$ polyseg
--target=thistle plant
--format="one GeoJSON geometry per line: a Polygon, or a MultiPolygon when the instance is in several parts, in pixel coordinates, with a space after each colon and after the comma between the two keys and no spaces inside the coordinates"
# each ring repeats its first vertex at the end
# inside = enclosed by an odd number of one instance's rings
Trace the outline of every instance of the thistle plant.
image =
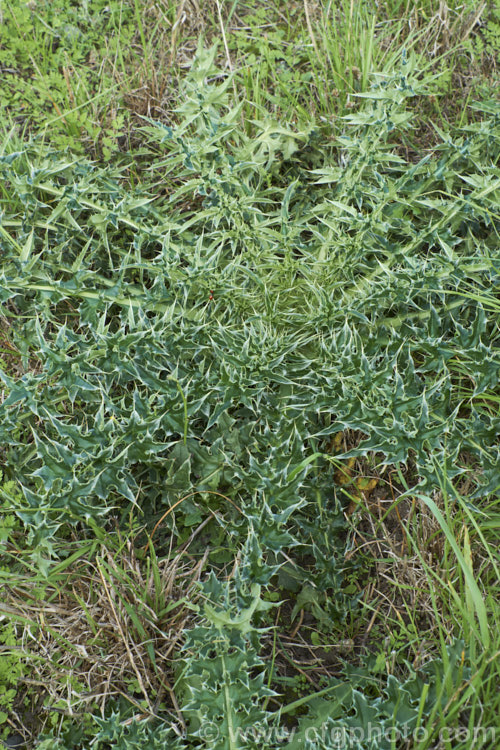
{"type": "MultiPolygon", "coordinates": [[[[20,377],[0,369],[5,394],[0,407],[0,438],[5,447],[6,476],[23,488],[13,507],[29,529],[30,543],[50,557],[52,541],[60,525],[80,526],[134,509],[147,520],[196,490],[198,505],[180,504],[165,523],[180,535],[194,518],[212,515],[208,529],[221,546],[211,550],[210,567],[217,569],[223,553],[241,558],[241,573],[234,583],[222,582],[219,571],[204,584],[207,599],[199,625],[187,634],[185,672],[178,678],[192,747],[254,747],[234,739],[236,731],[257,723],[273,726],[277,719],[264,705],[270,696],[259,641],[264,600],[261,593],[295,551],[297,585],[328,593],[329,617],[343,618],[352,601],[342,588],[346,567],[345,501],[335,482],[335,461],[376,455],[378,462],[407,471],[411,491],[433,492],[444,469],[450,485],[473,471],[470,503],[498,489],[500,419],[492,394],[500,375],[498,322],[493,302],[498,290],[499,113],[497,103],[482,104],[480,121],[460,131],[442,134],[442,144],[415,164],[402,157],[405,133],[411,126],[411,99],[427,90],[411,58],[403,58],[398,72],[376,79],[360,110],[344,118],[345,130],[334,144],[325,143],[318,127],[303,132],[266,120],[255,124],[258,136],[249,138],[240,124],[240,106],[232,100],[231,80],[214,67],[214,51],[200,50],[185,84],[183,103],[170,125],[148,121],[150,172],[132,189],[121,171],[24,145],[7,144],[1,157],[2,198],[0,297],[26,372],[20,377]],[[334,435],[350,430],[361,436],[358,443],[328,452],[334,435]],[[220,729],[219,745],[201,740],[202,725],[213,720],[220,729]]],[[[372,700],[349,690],[335,703],[359,717],[379,712],[386,722],[400,720],[392,681],[372,700]]],[[[402,704],[414,723],[428,703],[417,704],[408,685],[402,704]]]]}

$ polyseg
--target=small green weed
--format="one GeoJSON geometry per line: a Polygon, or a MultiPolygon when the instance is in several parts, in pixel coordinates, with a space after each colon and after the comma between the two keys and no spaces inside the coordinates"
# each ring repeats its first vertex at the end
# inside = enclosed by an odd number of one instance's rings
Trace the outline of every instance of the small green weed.
{"type": "Polygon", "coordinates": [[[0,738],[6,737],[6,723],[12,709],[18,686],[25,671],[22,655],[18,648],[18,641],[14,626],[10,623],[2,622],[0,626],[0,738]]]}
{"type": "Polygon", "coordinates": [[[2,22],[0,26],[0,64],[4,68],[3,82],[0,86],[0,116],[3,121],[12,121],[24,129],[44,135],[57,149],[64,149],[70,145],[77,152],[89,147],[108,156],[124,126],[124,113],[116,110],[119,90],[112,73],[114,61],[121,48],[129,46],[134,30],[133,14],[128,4],[116,0],[110,3],[102,1],[75,5],[66,0],[23,2],[19,0],[10,0],[2,4],[2,22]]]}

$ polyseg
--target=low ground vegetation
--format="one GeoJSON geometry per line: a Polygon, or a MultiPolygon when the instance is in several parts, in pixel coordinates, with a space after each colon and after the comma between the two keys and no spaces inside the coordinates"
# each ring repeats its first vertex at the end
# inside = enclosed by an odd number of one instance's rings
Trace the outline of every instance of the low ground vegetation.
{"type": "Polygon", "coordinates": [[[498,4],[388,3],[171,2],[19,3],[3,3],[0,37],[2,144],[0,154],[1,435],[0,526],[0,732],[9,745],[63,750],[155,748],[413,749],[497,747],[499,734],[499,516],[499,107],[495,89],[499,20],[498,4]]]}

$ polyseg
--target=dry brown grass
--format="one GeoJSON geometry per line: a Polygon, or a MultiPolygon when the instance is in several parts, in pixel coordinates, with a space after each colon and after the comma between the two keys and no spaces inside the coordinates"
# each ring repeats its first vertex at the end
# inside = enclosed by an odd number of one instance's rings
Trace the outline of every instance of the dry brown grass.
{"type": "Polygon", "coordinates": [[[135,706],[135,714],[145,718],[171,712],[174,723],[184,724],[172,688],[175,660],[182,642],[183,633],[193,616],[188,604],[197,601],[196,584],[206,560],[195,562],[184,552],[158,561],[155,573],[147,554],[139,553],[129,539],[117,548],[101,546],[97,554],[79,559],[47,584],[28,576],[19,577],[16,583],[5,587],[0,611],[17,623],[19,649],[26,666],[22,684],[18,685],[15,708],[10,717],[11,728],[30,742],[43,730],[53,712],[66,716],[80,717],[89,711],[103,711],[107,700],[121,696],[135,706]]]}
{"type": "MultiPolygon", "coordinates": [[[[377,653],[383,643],[393,659],[387,668],[394,671],[398,656],[395,646],[398,632],[405,634],[404,658],[413,662],[414,668],[418,668],[430,658],[439,655],[440,639],[450,642],[461,635],[461,626],[453,601],[452,590],[460,590],[461,572],[459,562],[451,552],[441,525],[426,503],[417,496],[405,493],[393,474],[381,479],[379,485],[371,495],[362,497],[356,504],[356,511],[346,517],[352,528],[353,547],[351,553],[352,558],[361,556],[365,570],[370,571],[368,583],[364,580],[359,582],[364,611],[359,614],[354,650],[361,656],[367,651],[377,653]]],[[[491,577],[492,567],[482,540],[469,526],[460,505],[444,499],[442,493],[435,492],[432,499],[453,530],[460,548],[464,543],[464,534],[470,543],[475,576],[479,583],[491,577]]],[[[467,479],[459,482],[459,491],[470,490],[470,483],[467,479]]]]}
{"type": "Polygon", "coordinates": [[[136,35],[134,42],[135,60],[141,60],[140,64],[135,66],[130,80],[122,82],[125,105],[135,115],[171,120],[173,110],[178,103],[180,79],[183,71],[191,66],[197,46],[198,39],[206,35],[208,23],[206,6],[202,10],[198,0],[182,0],[178,2],[174,19],[168,12],[168,2],[164,1],[147,3],[143,10],[143,21],[148,40],[148,50],[142,49],[140,34],[136,35]]]}
{"type": "MultiPolygon", "coordinates": [[[[420,637],[406,647],[416,667],[433,655],[431,651],[439,646],[440,635],[447,633],[451,639],[456,623],[450,613],[449,604],[450,593],[445,583],[459,576],[458,563],[445,556],[445,536],[438,521],[424,501],[404,490],[415,485],[416,478],[410,462],[398,472],[385,466],[381,456],[340,461],[335,477],[337,488],[346,498],[346,521],[351,530],[351,549],[347,556],[353,561],[357,561],[365,572],[357,583],[363,607],[357,614],[353,630],[352,658],[363,660],[367,651],[377,653],[384,642],[388,646],[398,631],[418,632],[420,637]]],[[[362,438],[360,433],[350,431],[338,435],[329,447],[332,454],[356,448],[362,438]]],[[[482,545],[478,539],[474,554],[478,562],[484,558],[482,545]]],[[[433,499],[444,514],[445,502],[438,492],[433,499]]],[[[465,494],[472,488],[462,482],[458,489],[465,494]]],[[[457,519],[461,511],[457,506],[452,512],[452,517],[457,519]]],[[[394,670],[394,663],[387,667],[394,670]]]]}

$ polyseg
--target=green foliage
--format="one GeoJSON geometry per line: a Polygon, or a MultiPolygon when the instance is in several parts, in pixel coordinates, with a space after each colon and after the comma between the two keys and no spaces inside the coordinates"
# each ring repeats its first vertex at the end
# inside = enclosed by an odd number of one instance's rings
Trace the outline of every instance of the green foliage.
{"type": "Polygon", "coordinates": [[[289,744],[290,750],[328,750],[342,746],[350,747],[354,750],[392,750],[398,743],[411,741],[428,734],[421,719],[432,713],[438,703],[444,708],[451,695],[470,675],[470,670],[463,667],[464,647],[463,642],[457,642],[447,649],[448,665],[445,670],[442,659],[429,661],[418,673],[413,672],[404,682],[391,675],[382,682],[370,676],[368,670],[348,669],[345,680],[333,679],[330,685],[322,691],[325,697],[317,697],[308,702],[308,714],[300,720],[299,727],[289,744]]]}
{"type": "Polygon", "coordinates": [[[498,381],[497,334],[492,314],[476,300],[461,297],[462,289],[494,289],[497,284],[495,207],[498,185],[493,166],[498,158],[496,114],[486,115],[483,123],[444,141],[436,156],[409,167],[390,145],[397,128],[406,128],[411,114],[404,109],[416,86],[409,62],[404,62],[401,77],[376,86],[361,114],[349,115],[337,166],[329,155],[321,168],[308,169],[319,158],[312,133],[297,133],[272,123],[262,123],[260,137],[249,139],[237,128],[238,109],[228,109],[228,80],[222,85],[199,86],[212,71],[211,58],[201,57],[189,80],[177,130],[154,125],[148,131],[167,155],[155,163],[155,173],[174,174],[181,184],[169,202],[153,200],[141,190],[125,192],[116,173],[48,154],[42,160],[29,149],[2,157],[1,172],[11,191],[4,199],[2,298],[22,311],[15,336],[21,352],[38,351],[43,370],[15,380],[0,372],[8,394],[2,406],[1,429],[9,438],[8,460],[24,487],[23,519],[37,525],[37,534],[66,518],[99,517],[124,499],[145,509],[173,501],[192,488],[241,493],[247,514],[267,503],[278,525],[332,484],[333,467],[321,455],[321,439],[348,428],[362,431],[368,437],[346,456],[380,452],[395,465],[412,458],[426,483],[435,480],[435,466],[447,461],[450,478],[465,469],[459,460],[466,450],[482,465],[478,495],[495,488],[498,451],[492,439],[499,419],[470,407],[454,393],[453,362],[465,360],[477,396],[498,381]],[[40,421],[27,443],[26,416],[30,412],[40,421]],[[203,204],[194,212],[177,209],[181,196],[185,204],[203,204]]]}
{"type": "MultiPolygon", "coordinates": [[[[29,543],[49,554],[58,528],[65,524],[102,523],[112,514],[127,514],[132,506],[147,519],[178,503],[164,525],[182,541],[207,516],[212,568],[236,556],[235,576],[224,583],[213,574],[204,584],[200,621],[186,636],[184,667],[177,681],[192,747],[254,747],[263,743],[248,732],[252,727],[277,728],[279,716],[267,707],[273,697],[260,648],[270,606],[262,591],[274,581],[296,597],[295,612],[307,607],[322,624],[345,618],[353,597],[343,589],[347,535],[342,492],[336,489],[335,468],[339,460],[374,455],[393,467],[411,466],[414,486],[431,494],[445,469],[449,484],[474,470],[471,502],[497,490],[500,417],[494,401],[485,407],[475,400],[497,388],[500,372],[498,323],[494,303],[499,284],[498,211],[499,108],[494,101],[479,106],[480,122],[442,136],[440,145],[416,164],[403,159],[401,145],[412,122],[411,100],[427,91],[413,56],[402,56],[397,73],[377,76],[370,91],[358,92],[359,110],[346,116],[342,133],[332,145],[312,126],[301,132],[268,119],[254,122],[252,137],[240,125],[242,107],[231,100],[231,76],[222,80],[211,52],[200,49],[182,90],[176,126],[150,121],[145,128],[151,172],[148,187],[127,185],[120,170],[29,145],[7,144],[0,159],[2,195],[0,294],[27,371],[17,379],[0,369],[5,395],[0,406],[0,438],[5,447],[7,477],[18,481],[24,494],[12,497],[11,507],[29,528],[29,543]],[[357,431],[361,442],[331,456],[327,449],[335,433],[357,431]],[[213,723],[217,738],[202,734],[213,723]],[[39,367],[27,366],[36,351],[39,367]]],[[[303,722],[325,720],[333,728],[363,727],[372,719],[390,730],[417,724],[463,675],[454,649],[447,658],[452,671],[396,682],[334,684],[335,700],[313,705],[303,722]]],[[[124,725],[119,713],[103,722],[93,743],[144,743],[148,725],[124,725]]],[[[308,700],[287,709],[297,716],[308,700]]]]}
{"type": "Polygon", "coordinates": [[[467,47],[472,50],[479,59],[486,55],[490,57],[494,62],[498,62],[498,55],[500,47],[500,2],[494,0],[488,3],[487,11],[485,15],[484,23],[482,24],[478,34],[467,42],[467,47]]]}
{"type": "Polygon", "coordinates": [[[21,502],[22,494],[14,481],[2,481],[3,477],[2,471],[0,471],[0,498],[2,501],[0,505],[0,551],[3,544],[9,539],[12,533],[19,525],[19,521],[12,511],[16,502],[21,502]]]}
{"type": "Polygon", "coordinates": [[[173,730],[163,725],[134,718],[125,720],[119,712],[112,712],[105,718],[94,716],[95,724],[86,737],[75,725],[67,723],[61,737],[50,734],[40,737],[36,747],[40,750],[89,750],[141,750],[145,747],[149,750],[162,750],[167,747],[173,750],[182,750],[185,746],[173,730]]]}
{"type": "Polygon", "coordinates": [[[3,617],[0,623],[0,737],[5,736],[5,725],[13,705],[14,700],[16,696],[18,683],[24,672],[24,668],[21,651],[20,651],[14,626],[10,623],[5,623],[3,617]]]}
{"type": "Polygon", "coordinates": [[[263,112],[271,113],[282,120],[292,119],[299,122],[311,122],[311,109],[322,122],[328,120],[329,128],[341,130],[341,123],[334,120],[357,106],[356,94],[369,90],[373,73],[390,73],[397,66],[403,43],[408,51],[415,46],[416,34],[403,39],[404,23],[394,14],[381,8],[381,4],[363,0],[355,3],[342,2],[273,4],[245,3],[240,11],[243,23],[233,28],[228,36],[228,47],[235,59],[236,79],[246,92],[244,108],[246,129],[253,131],[251,119],[262,117],[263,112]]]}
{"type": "Polygon", "coordinates": [[[69,0],[36,0],[26,3],[21,0],[9,0],[2,4],[0,30],[0,64],[5,72],[0,87],[0,118],[8,123],[11,118],[34,131],[49,126],[45,134],[55,148],[64,148],[70,145],[74,151],[83,153],[83,143],[101,149],[105,156],[109,156],[124,123],[124,113],[105,115],[105,109],[116,109],[116,83],[113,79],[109,62],[130,44],[134,29],[132,8],[121,0],[74,3],[69,0]]]}
{"type": "Polygon", "coordinates": [[[153,726],[147,723],[136,720],[125,725],[120,720],[120,715],[114,714],[104,720],[96,717],[96,721],[99,726],[99,730],[92,741],[91,747],[97,750],[103,750],[108,747],[119,750],[141,750],[145,747],[157,750],[167,747],[180,750],[184,745],[170,728],[161,725],[153,726]]]}
{"type": "Polygon", "coordinates": [[[220,583],[213,575],[204,586],[205,603],[203,610],[205,621],[189,631],[185,646],[187,654],[180,688],[183,695],[184,712],[188,720],[188,738],[201,738],[207,748],[230,750],[237,747],[255,747],[253,743],[242,743],[240,739],[248,729],[268,721],[270,717],[262,707],[262,700],[274,693],[265,686],[265,663],[259,655],[259,636],[261,631],[255,625],[255,615],[274,606],[260,597],[260,587],[257,583],[250,586],[238,576],[235,587],[220,583]]]}

